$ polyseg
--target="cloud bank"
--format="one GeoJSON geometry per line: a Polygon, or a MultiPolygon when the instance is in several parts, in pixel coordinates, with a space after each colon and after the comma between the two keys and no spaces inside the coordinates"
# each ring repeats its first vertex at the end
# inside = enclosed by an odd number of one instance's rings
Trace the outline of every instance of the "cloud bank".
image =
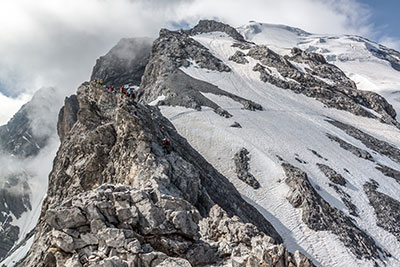
{"type": "MultiPolygon", "coordinates": [[[[20,106],[21,94],[30,95],[41,87],[53,86],[68,94],[72,93],[81,82],[88,79],[96,58],[104,54],[123,37],[156,37],[161,26],[170,28],[187,25],[192,26],[202,18],[214,18],[237,27],[251,20],[263,22],[285,24],[298,27],[310,32],[339,34],[344,33],[361,35],[374,39],[374,27],[369,22],[371,9],[355,0],[279,0],[221,0],[217,1],[207,0],[82,0],[0,0],[0,36],[4,37],[0,43],[0,93],[0,105],[2,109],[0,116],[0,124],[4,123],[15,110],[10,107],[20,106]],[[7,101],[10,106],[4,106],[7,101]]],[[[397,44],[397,40],[386,37],[386,43],[397,44]]]]}

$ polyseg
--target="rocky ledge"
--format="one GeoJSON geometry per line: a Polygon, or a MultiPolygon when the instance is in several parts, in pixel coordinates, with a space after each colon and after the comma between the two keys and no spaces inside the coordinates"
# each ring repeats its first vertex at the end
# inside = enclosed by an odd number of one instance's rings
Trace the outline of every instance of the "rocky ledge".
{"type": "MultiPolygon", "coordinates": [[[[35,231],[35,241],[24,262],[25,266],[143,266],[313,266],[312,262],[298,252],[290,254],[281,243],[282,239],[269,222],[253,207],[244,201],[232,184],[200,156],[176,131],[170,122],[162,116],[156,107],[146,107],[119,96],[96,84],[84,83],[77,91],[78,110],[65,107],[59,123],[59,129],[64,129],[62,142],[49,178],[49,189],[42,208],[42,213],[35,231]],[[171,153],[165,153],[160,144],[165,136],[172,141],[171,153]],[[62,118],[75,118],[68,112],[76,112],[76,122],[62,118]]],[[[65,104],[71,105],[72,99],[65,104]]]]}

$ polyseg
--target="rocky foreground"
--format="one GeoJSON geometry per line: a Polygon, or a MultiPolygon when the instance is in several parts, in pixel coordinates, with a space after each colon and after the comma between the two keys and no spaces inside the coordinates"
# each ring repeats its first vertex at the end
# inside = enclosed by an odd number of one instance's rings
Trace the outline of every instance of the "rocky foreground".
{"type": "Polygon", "coordinates": [[[57,155],[49,180],[49,189],[36,230],[34,243],[22,266],[313,266],[312,262],[300,253],[289,253],[284,246],[279,235],[265,218],[253,207],[245,202],[233,186],[209,164],[177,133],[172,125],[159,112],[157,108],[139,105],[108,91],[100,85],[85,83],[78,88],[77,95],[67,99],[60,115],[58,128],[62,143],[57,155]],[[163,136],[172,140],[173,148],[171,153],[165,154],[160,145],[163,136]]]}

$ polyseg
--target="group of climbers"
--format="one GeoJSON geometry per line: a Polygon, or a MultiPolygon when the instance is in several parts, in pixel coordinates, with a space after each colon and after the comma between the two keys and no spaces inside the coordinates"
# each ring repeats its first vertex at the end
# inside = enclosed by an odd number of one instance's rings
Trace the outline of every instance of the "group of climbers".
{"type": "MultiPolygon", "coordinates": [[[[120,93],[121,99],[125,97],[124,96],[133,101],[129,101],[129,103],[133,105],[134,107],[136,103],[134,102],[135,98],[135,93],[132,87],[121,86],[120,89],[120,93]]],[[[165,137],[164,137],[161,142],[161,146],[165,154],[170,154],[172,151],[172,144],[170,139],[165,137]]],[[[95,79],[92,81],[96,84],[103,86],[104,83],[102,79],[95,79]]],[[[108,87],[109,92],[111,93],[115,93],[115,87],[112,85],[108,87]]],[[[129,113],[130,115],[134,116],[138,115],[137,114],[136,110],[132,109],[131,109],[129,113]]]]}
{"type": "Polygon", "coordinates": [[[122,99],[125,95],[126,96],[130,99],[135,100],[135,96],[134,91],[131,87],[126,88],[124,87],[120,87],[120,94],[122,99]]]}
{"type": "Polygon", "coordinates": [[[171,153],[172,149],[172,145],[171,140],[167,138],[163,138],[162,141],[162,146],[164,153],[169,154],[171,153]]]}
{"type": "MultiPolygon", "coordinates": [[[[132,87],[122,86],[120,88],[120,95],[122,99],[125,96],[132,100],[135,100],[135,93],[132,87]]],[[[96,84],[102,85],[104,84],[103,80],[99,79],[95,79],[92,81],[96,84]]],[[[110,91],[108,92],[114,93],[115,91],[115,87],[112,85],[111,85],[106,88],[110,91]]]]}

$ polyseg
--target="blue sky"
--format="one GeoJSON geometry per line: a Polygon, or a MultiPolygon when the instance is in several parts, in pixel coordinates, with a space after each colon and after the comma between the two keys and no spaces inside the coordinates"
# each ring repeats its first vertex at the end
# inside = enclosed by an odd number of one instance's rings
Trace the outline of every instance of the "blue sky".
{"type": "MultiPolygon", "coordinates": [[[[400,1],[396,0],[360,0],[359,2],[367,5],[370,10],[370,20],[374,25],[378,42],[379,39],[390,38],[394,40],[400,40],[400,22],[399,18],[400,6],[400,1]]],[[[399,49],[400,44],[397,43],[397,49],[399,49]]]]}

